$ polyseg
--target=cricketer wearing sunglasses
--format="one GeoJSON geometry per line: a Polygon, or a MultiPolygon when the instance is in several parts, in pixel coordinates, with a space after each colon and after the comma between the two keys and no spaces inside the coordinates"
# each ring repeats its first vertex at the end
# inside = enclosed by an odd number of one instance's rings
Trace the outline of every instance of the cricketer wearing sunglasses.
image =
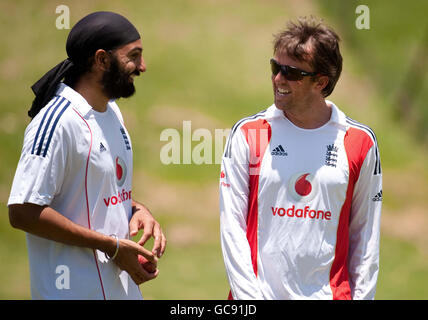
{"type": "Polygon", "coordinates": [[[348,117],[332,102],[326,99],[332,92],[342,70],[342,59],[339,48],[339,37],[332,29],[314,19],[304,19],[288,24],[287,29],[275,36],[273,57],[270,61],[274,103],[265,110],[239,121],[233,126],[225,148],[221,169],[220,188],[220,222],[222,250],[230,288],[230,299],[374,299],[379,265],[379,239],[382,196],[382,178],[379,152],[375,135],[370,128],[348,117]]]}

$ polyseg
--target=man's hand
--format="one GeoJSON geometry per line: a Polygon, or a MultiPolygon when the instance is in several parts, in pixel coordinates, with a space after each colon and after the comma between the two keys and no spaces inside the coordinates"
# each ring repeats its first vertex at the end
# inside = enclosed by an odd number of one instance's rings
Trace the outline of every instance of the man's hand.
{"type": "Polygon", "coordinates": [[[133,200],[133,215],[131,219],[129,224],[130,234],[131,237],[136,235],[140,229],[144,229],[144,232],[141,238],[138,242],[139,245],[144,246],[148,239],[152,237],[154,238],[154,243],[152,251],[159,259],[163,254],[166,247],[166,238],[162,231],[160,225],[154,218],[148,209],[143,205],[133,200]]]}
{"type": "Polygon", "coordinates": [[[138,256],[139,254],[143,256],[157,267],[157,259],[154,254],[138,244],[131,240],[125,239],[120,239],[119,245],[119,249],[117,254],[113,261],[119,268],[126,271],[137,285],[139,285],[145,282],[156,278],[159,273],[158,269],[152,273],[147,272],[140,264],[138,261],[138,256]]]}
{"type": "MultiPolygon", "coordinates": [[[[49,206],[41,206],[29,203],[9,205],[9,217],[11,225],[24,231],[44,238],[69,245],[94,249],[104,252],[110,257],[114,255],[117,245],[117,240],[111,237],[87,228],[73,222],[49,206]]],[[[118,252],[113,261],[121,269],[127,271],[135,283],[139,284],[157,277],[159,270],[152,273],[147,272],[138,261],[138,253],[157,266],[157,259],[155,252],[151,252],[139,244],[127,239],[120,239],[118,252]]],[[[146,234],[146,226],[152,226],[147,228],[152,230],[148,237],[159,234],[164,238],[159,226],[154,227],[154,223],[148,222],[155,219],[149,214],[151,218],[150,220],[147,214],[143,214],[145,217],[140,224],[141,219],[137,217],[134,221],[143,228],[146,234]]],[[[162,240],[163,246],[159,252],[164,252],[166,240],[162,240]]],[[[139,210],[139,216],[142,210],[139,210]]]]}

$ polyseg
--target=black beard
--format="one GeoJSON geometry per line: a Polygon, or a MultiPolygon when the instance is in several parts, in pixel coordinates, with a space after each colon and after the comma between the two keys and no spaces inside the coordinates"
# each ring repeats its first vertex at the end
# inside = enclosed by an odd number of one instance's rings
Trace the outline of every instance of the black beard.
{"type": "Polygon", "coordinates": [[[105,71],[102,77],[101,82],[103,91],[109,99],[127,98],[131,96],[135,93],[135,87],[133,83],[134,82],[130,82],[130,78],[131,74],[139,75],[139,71],[137,70],[130,74],[126,72],[120,67],[117,59],[114,56],[111,60],[110,70],[105,71]]]}

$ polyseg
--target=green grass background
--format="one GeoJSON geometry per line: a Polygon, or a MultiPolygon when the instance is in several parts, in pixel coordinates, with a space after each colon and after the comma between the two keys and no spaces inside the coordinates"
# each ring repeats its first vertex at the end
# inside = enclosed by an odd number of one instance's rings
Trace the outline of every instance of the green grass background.
{"type": "MultiPolygon", "coordinates": [[[[158,155],[164,143],[159,140],[160,132],[169,127],[180,129],[183,120],[192,120],[193,130],[207,123],[218,128],[230,128],[239,118],[256,113],[272,103],[270,75],[268,61],[272,54],[272,35],[284,27],[287,20],[312,14],[322,18],[336,29],[341,37],[344,60],[343,76],[330,99],[340,106],[349,116],[372,127],[378,135],[385,181],[383,219],[406,218],[406,210],[415,202],[421,216],[426,215],[427,167],[427,67],[426,14],[428,5],[426,1],[364,1],[370,7],[370,30],[358,30],[355,26],[355,8],[362,1],[276,1],[179,0],[161,1],[44,1],[2,0],[0,7],[0,141],[2,147],[0,164],[0,299],[30,299],[28,261],[24,233],[9,226],[6,205],[14,173],[21,149],[24,131],[30,119],[25,115],[33,98],[30,86],[45,72],[65,58],[65,43],[69,30],[59,30],[55,27],[56,7],[62,4],[69,5],[71,26],[89,12],[100,10],[116,11],[128,17],[141,31],[147,72],[136,80],[137,92],[133,98],[119,102],[133,142],[136,184],[133,193],[137,199],[156,209],[153,213],[160,221],[169,240],[167,251],[159,264],[161,272],[157,279],[141,286],[143,294],[147,299],[223,299],[227,297],[228,287],[219,242],[218,207],[215,203],[220,165],[162,165],[158,155]],[[182,202],[193,209],[187,211],[185,206],[159,206],[160,201],[167,203],[175,191],[188,190],[182,202]],[[418,180],[416,196],[412,186],[412,179],[418,180]],[[409,184],[403,187],[401,177],[409,184]],[[163,119],[155,119],[159,111],[163,119]]],[[[400,236],[386,228],[381,235],[381,264],[376,299],[428,299],[428,256],[423,244],[409,236],[400,236]]]]}

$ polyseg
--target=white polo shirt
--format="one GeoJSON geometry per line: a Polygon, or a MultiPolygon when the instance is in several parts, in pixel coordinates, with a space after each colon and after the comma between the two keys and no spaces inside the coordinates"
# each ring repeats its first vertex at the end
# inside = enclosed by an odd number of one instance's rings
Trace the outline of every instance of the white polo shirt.
{"type": "MultiPolygon", "coordinates": [[[[45,106],[26,128],[23,147],[13,183],[8,205],[14,204],[31,203],[50,206],[77,224],[107,235],[115,234],[120,238],[129,238],[129,221],[132,215],[132,175],[133,167],[131,142],[118,106],[112,101],[108,103],[107,110],[102,113],[95,111],[80,94],[64,84],[60,84],[55,97],[45,106]]],[[[114,262],[106,259],[104,253],[96,250],[66,245],[27,233],[27,243],[29,257],[32,299],[142,299],[139,288],[125,271],[120,270],[114,262]]]]}

